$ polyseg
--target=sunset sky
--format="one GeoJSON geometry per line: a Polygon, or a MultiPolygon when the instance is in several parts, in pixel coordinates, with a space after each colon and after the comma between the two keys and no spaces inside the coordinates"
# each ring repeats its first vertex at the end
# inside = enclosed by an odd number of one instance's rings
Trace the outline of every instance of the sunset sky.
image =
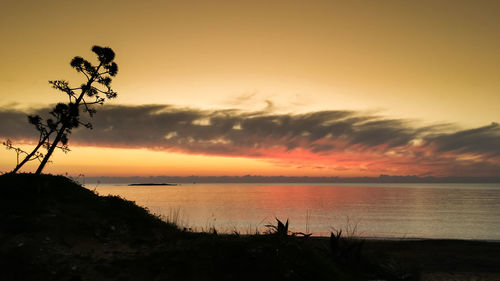
{"type": "MultiPolygon", "coordinates": [[[[98,108],[93,131],[81,127],[70,136],[70,153],[57,152],[45,172],[111,176],[200,175],[373,176],[379,175],[500,176],[500,1],[199,1],[4,1],[0,10],[0,137],[29,150],[37,133],[27,121],[26,114],[46,114],[55,103],[67,99],[48,84],[48,80],[63,79],[78,87],[83,78],[68,65],[76,55],[95,61],[91,45],[109,46],[115,51],[119,72],[112,84],[119,97],[98,108]]],[[[15,166],[15,153],[2,147],[0,151],[0,171],[7,172],[15,166]]],[[[33,172],[36,162],[23,170],[33,172]]]]}

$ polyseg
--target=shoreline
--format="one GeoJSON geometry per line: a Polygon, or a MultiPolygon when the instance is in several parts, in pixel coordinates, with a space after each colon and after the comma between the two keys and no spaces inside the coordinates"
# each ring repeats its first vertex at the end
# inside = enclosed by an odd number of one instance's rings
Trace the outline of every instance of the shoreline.
{"type": "MultiPolygon", "coordinates": [[[[475,242],[496,243],[500,243],[500,239],[476,239],[454,238],[434,238],[412,237],[379,237],[371,236],[367,237],[361,236],[353,236],[348,238],[361,240],[376,241],[396,241],[394,242],[401,241],[401,242],[408,241],[454,241],[461,242],[459,241],[468,242],[475,242]]],[[[310,238],[329,239],[329,236],[316,236],[313,234],[310,238]]]]}

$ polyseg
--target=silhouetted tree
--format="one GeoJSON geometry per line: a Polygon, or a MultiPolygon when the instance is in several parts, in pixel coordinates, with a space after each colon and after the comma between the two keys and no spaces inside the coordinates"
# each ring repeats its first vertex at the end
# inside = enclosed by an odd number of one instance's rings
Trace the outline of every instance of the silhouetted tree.
{"type": "Polygon", "coordinates": [[[98,65],[94,65],[81,57],[77,56],[72,59],[70,65],[85,76],[86,82],[79,87],[71,88],[68,82],[64,80],[49,81],[52,87],[67,95],[68,103],[58,103],[50,113],[51,117],[45,120],[38,115],[32,115],[28,116],[28,121],[35,126],[39,133],[38,143],[31,153],[29,153],[17,147],[12,146],[12,142],[8,140],[3,144],[9,149],[14,150],[17,154],[17,164],[12,173],[15,173],[26,163],[33,160],[40,160],[40,164],[36,170],[36,174],[40,174],[49,160],[55,149],[58,148],[66,152],[70,151],[67,145],[69,136],[73,129],[82,125],[90,129],[92,128],[91,123],[84,123],[80,121],[80,108],[91,117],[96,113],[94,105],[102,105],[106,99],[116,98],[117,94],[111,87],[112,78],[117,74],[118,70],[117,64],[113,62],[115,55],[111,48],[97,46],[93,46],[92,51],[97,55],[98,61],[98,65]],[[45,155],[38,151],[43,147],[47,149],[47,153],[45,155]],[[19,162],[21,154],[26,156],[23,160],[19,162]],[[55,135],[54,139],[50,138],[55,135]]]}
{"type": "Polygon", "coordinates": [[[12,150],[16,152],[16,166],[12,172],[12,173],[16,173],[26,162],[35,160],[39,160],[43,159],[43,154],[39,152],[38,151],[38,150],[42,144],[39,140],[39,142],[36,148],[30,153],[29,153],[22,149],[23,148],[13,146],[12,142],[9,138],[7,140],[3,142],[3,144],[8,150],[12,150]],[[20,160],[20,156],[21,158],[23,154],[25,157],[21,162],[20,160]]]}
{"type": "MultiPolygon", "coordinates": [[[[28,122],[33,125],[39,132],[38,143],[34,149],[29,153],[18,147],[14,147],[11,141],[7,140],[3,143],[6,148],[10,150],[14,150],[17,155],[17,164],[12,173],[16,173],[24,164],[30,161],[37,160],[41,162],[44,156],[44,154],[38,151],[42,147],[48,148],[50,144],[50,136],[55,132],[56,132],[59,124],[58,121],[54,121],[51,117],[44,122],[43,118],[38,115],[28,115],[28,122]],[[19,161],[21,155],[26,155],[22,161],[19,161]]],[[[51,111],[51,115],[55,116],[55,113],[51,111]]],[[[67,152],[68,151],[67,147],[63,151],[67,152]]]]}
{"type": "Polygon", "coordinates": [[[56,148],[60,148],[67,151],[68,136],[70,135],[73,129],[81,125],[91,129],[92,127],[91,123],[82,123],[80,120],[80,106],[91,118],[96,112],[93,105],[99,104],[102,105],[106,99],[116,98],[117,94],[111,87],[112,78],[117,74],[118,70],[117,64],[113,62],[115,55],[111,48],[105,47],[93,46],[92,50],[97,56],[99,64],[94,65],[81,57],[76,56],[72,60],[70,64],[78,72],[83,74],[87,81],[79,87],[75,88],[71,88],[68,82],[64,80],[49,81],[52,87],[66,94],[68,98],[68,103],[58,103],[50,114],[55,117],[56,135],[54,139],[48,146],[47,152],[36,171],[36,174],[40,174],[56,148]]]}

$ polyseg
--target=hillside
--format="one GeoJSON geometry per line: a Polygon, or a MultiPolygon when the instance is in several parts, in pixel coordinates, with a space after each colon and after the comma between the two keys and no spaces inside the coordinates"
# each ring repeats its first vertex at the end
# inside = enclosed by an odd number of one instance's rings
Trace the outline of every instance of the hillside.
{"type": "Polygon", "coordinates": [[[257,280],[354,280],[356,275],[340,269],[330,256],[328,248],[303,238],[273,235],[261,235],[249,236],[196,233],[180,230],[175,225],[167,223],[132,202],[116,197],[98,195],[67,178],[60,176],[21,174],[0,176],[0,222],[2,226],[0,233],[0,270],[5,280],[257,280]]]}

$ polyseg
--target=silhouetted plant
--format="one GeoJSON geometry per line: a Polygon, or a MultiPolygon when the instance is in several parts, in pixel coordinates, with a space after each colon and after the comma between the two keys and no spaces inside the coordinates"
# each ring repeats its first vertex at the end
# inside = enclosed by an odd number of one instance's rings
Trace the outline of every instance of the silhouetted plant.
{"type": "Polygon", "coordinates": [[[32,115],[28,116],[28,121],[36,128],[39,133],[38,143],[33,150],[29,153],[19,148],[13,146],[9,140],[4,143],[7,148],[15,150],[17,154],[17,164],[11,173],[15,173],[26,163],[36,159],[41,160],[35,174],[40,174],[57,147],[66,153],[69,151],[68,145],[68,138],[73,129],[82,125],[92,130],[92,123],[84,123],[80,121],[80,108],[92,118],[96,112],[94,105],[102,105],[106,99],[116,98],[117,94],[111,87],[112,78],[117,74],[118,70],[117,64],[113,62],[115,55],[111,48],[97,46],[93,46],[92,50],[97,56],[99,64],[95,66],[91,63],[81,57],[77,56],[71,60],[70,65],[85,76],[86,82],[79,87],[70,87],[68,82],[64,80],[59,80],[49,81],[53,88],[58,90],[67,95],[68,103],[58,103],[50,113],[51,117],[45,120],[39,115],[32,115]],[[46,148],[48,153],[44,154],[38,151],[41,148],[46,148]],[[20,161],[20,155],[25,155],[24,160],[20,161]],[[55,135],[54,139],[50,138],[55,135]]]}
{"type": "MultiPolygon", "coordinates": [[[[13,173],[17,172],[26,162],[36,159],[42,159],[35,173],[40,174],[49,160],[56,148],[68,153],[68,138],[73,129],[82,125],[87,128],[92,129],[91,123],[84,123],[80,121],[80,108],[92,118],[96,112],[94,105],[102,105],[106,99],[116,98],[117,94],[111,87],[112,78],[117,74],[118,70],[117,64],[113,62],[115,55],[111,48],[97,46],[93,46],[92,50],[97,56],[99,64],[94,65],[81,57],[77,56],[71,60],[70,65],[85,76],[87,82],[78,87],[71,88],[66,80],[59,80],[49,81],[52,87],[66,94],[68,99],[68,103],[58,103],[49,114],[53,117],[46,120],[37,115],[28,116],[29,122],[34,125],[39,132],[39,137],[38,144],[30,154],[21,150],[15,150],[18,154],[18,160],[20,154],[26,154],[26,156],[22,161],[18,161],[13,173]],[[39,152],[40,147],[47,148],[47,153],[44,155],[39,152]],[[54,139],[50,138],[55,135],[54,139]]],[[[18,149],[9,144],[11,149],[18,149]]]]}
{"type": "MultiPolygon", "coordinates": [[[[37,151],[38,149],[39,148],[34,149],[31,153],[29,153],[19,147],[16,147],[12,145],[12,141],[8,138],[7,140],[3,142],[3,144],[8,150],[12,150],[16,152],[16,166],[14,170],[12,172],[14,173],[27,162],[30,161],[37,160],[41,161],[42,157],[43,159],[43,154],[37,151]],[[22,161],[19,159],[23,156],[21,155],[26,155],[22,161]]],[[[39,142],[39,143],[38,147],[44,144],[39,142]]]]}
{"type": "MultiPolygon", "coordinates": [[[[37,160],[42,161],[44,154],[38,151],[42,146],[48,149],[50,142],[50,136],[56,131],[58,126],[57,122],[50,118],[44,122],[43,118],[38,115],[28,115],[28,122],[35,126],[36,130],[39,131],[38,142],[34,149],[29,153],[25,151],[18,147],[14,147],[11,141],[7,140],[4,144],[7,149],[14,150],[17,155],[17,161],[16,166],[11,173],[16,173],[23,165],[30,161],[37,160]],[[24,154],[25,155],[24,159],[20,161],[20,156],[24,154]]],[[[68,150],[66,147],[63,151],[67,152],[68,150]]],[[[51,116],[56,113],[51,112],[51,116]]]]}
{"type": "Polygon", "coordinates": [[[290,235],[291,236],[295,237],[296,236],[309,237],[312,235],[309,233],[297,232],[293,232],[289,231],[289,223],[288,218],[285,223],[284,223],[277,218],[276,217],[277,225],[273,225],[271,224],[265,225],[269,230],[268,234],[269,233],[280,237],[286,237],[290,235]]]}
{"type": "Polygon", "coordinates": [[[342,233],[342,230],[340,230],[335,232],[331,232],[330,239],[330,249],[332,254],[334,258],[339,258],[341,255],[341,247],[340,245],[341,241],[340,241],[342,233]]]}
{"type": "Polygon", "coordinates": [[[284,237],[288,236],[288,227],[289,225],[288,218],[285,224],[278,219],[276,217],[277,224],[276,226],[271,224],[265,225],[270,231],[270,233],[276,235],[280,237],[284,237]]]}
{"type": "Polygon", "coordinates": [[[334,259],[340,263],[359,264],[361,256],[361,250],[365,240],[360,240],[342,236],[342,229],[335,232],[331,232],[330,239],[330,247],[331,253],[334,259]]]}

